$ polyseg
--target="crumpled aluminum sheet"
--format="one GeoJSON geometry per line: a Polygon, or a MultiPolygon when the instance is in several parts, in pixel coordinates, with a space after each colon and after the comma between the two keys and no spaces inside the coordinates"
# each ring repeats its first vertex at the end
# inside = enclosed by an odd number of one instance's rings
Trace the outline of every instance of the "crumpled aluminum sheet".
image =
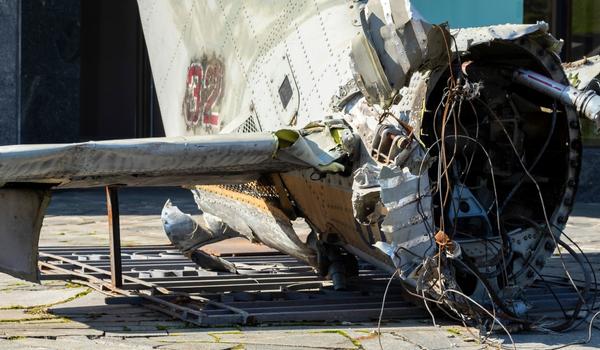
{"type": "Polygon", "coordinates": [[[377,103],[384,107],[391,105],[396,92],[405,85],[407,79],[422,65],[426,63],[434,66],[446,59],[446,47],[444,43],[447,39],[448,34],[445,26],[435,26],[424,20],[412,6],[409,0],[394,1],[384,0],[370,0],[364,9],[363,33],[359,34],[353,41],[351,56],[352,60],[352,66],[357,84],[370,104],[377,103]]]}
{"type": "Polygon", "coordinates": [[[561,51],[563,44],[562,40],[558,40],[548,34],[549,26],[546,22],[539,22],[535,24],[509,24],[481,27],[453,29],[451,33],[455,40],[458,51],[466,51],[471,47],[481,44],[499,40],[513,41],[526,36],[533,38],[549,50],[557,54],[561,51]]]}
{"type": "Polygon", "coordinates": [[[595,56],[576,61],[563,64],[563,67],[571,83],[575,88],[582,89],[586,88],[592,80],[600,75],[600,55],[595,56]]]}
{"type": "Polygon", "coordinates": [[[381,200],[389,212],[382,223],[381,228],[394,250],[394,254],[390,257],[398,259],[394,262],[400,270],[403,278],[408,274],[413,273],[412,269],[422,262],[422,258],[417,257],[424,257],[428,251],[433,253],[433,240],[426,225],[433,227],[431,220],[431,201],[428,197],[423,200],[429,191],[429,178],[426,172],[420,175],[412,174],[408,168],[392,167],[383,166],[379,178],[381,189],[381,200]]]}

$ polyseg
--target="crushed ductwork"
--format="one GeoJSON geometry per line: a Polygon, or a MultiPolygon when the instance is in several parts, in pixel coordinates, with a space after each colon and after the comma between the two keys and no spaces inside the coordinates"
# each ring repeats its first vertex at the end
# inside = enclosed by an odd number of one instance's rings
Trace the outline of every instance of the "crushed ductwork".
{"type": "Polygon", "coordinates": [[[415,72],[425,65],[435,67],[448,58],[449,36],[446,27],[432,25],[424,20],[409,1],[387,1],[371,0],[365,6],[361,18],[363,30],[353,41],[351,55],[355,81],[370,104],[377,104],[384,108],[391,106],[398,92],[410,78],[411,74],[415,72]]]}
{"type": "Polygon", "coordinates": [[[284,129],[274,132],[279,142],[279,153],[278,158],[284,160],[292,162],[299,160],[322,172],[343,172],[345,168],[338,160],[352,155],[356,146],[356,139],[346,123],[342,120],[335,120],[331,119],[320,122],[313,122],[301,129],[284,129]]]}
{"type": "MultiPolygon", "coordinates": [[[[334,107],[360,137],[360,162],[353,170],[352,207],[356,223],[365,227],[376,223],[382,236],[372,245],[389,258],[386,265],[391,265],[417,298],[426,298],[454,312],[464,319],[479,320],[488,318],[493,312],[472,307],[474,300],[492,309],[499,308],[510,322],[528,325],[526,300],[521,297],[523,288],[531,284],[557,246],[564,246],[560,237],[573,203],[581,155],[581,137],[576,113],[600,123],[600,97],[591,90],[583,92],[570,84],[558,58],[563,42],[548,35],[548,24],[541,22],[531,25],[504,25],[446,31],[445,27],[428,24],[414,12],[408,0],[395,2],[370,0],[364,8],[362,18],[363,31],[353,42],[351,58],[355,82],[344,85],[334,107]]],[[[572,82],[587,85],[599,72],[596,58],[566,67],[572,82]]],[[[548,327],[557,330],[572,325],[572,319],[548,327]]]]}
{"type": "MultiPolygon", "coordinates": [[[[369,224],[378,223],[386,240],[375,242],[376,247],[391,258],[395,266],[399,269],[401,278],[406,279],[420,264],[426,255],[435,253],[429,229],[433,226],[431,210],[431,201],[428,197],[430,192],[429,178],[427,172],[428,168],[421,165],[430,163],[425,158],[421,151],[417,141],[413,139],[405,146],[406,154],[398,153],[391,163],[368,163],[357,169],[354,174],[352,203],[356,220],[362,224],[369,224]]],[[[388,134],[383,134],[379,137],[386,137],[391,139],[388,134]]]]}
{"type": "Polygon", "coordinates": [[[586,89],[592,82],[592,81],[600,76],[600,54],[592,57],[586,57],[580,60],[563,64],[563,67],[572,86],[578,89],[586,89]]]}
{"type": "Polygon", "coordinates": [[[194,218],[190,215],[182,212],[168,200],[162,209],[161,218],[164,230],[170,242],[186,256],[200,266],[206,269],[220,271],[236,273],[235,265],[223,259],[206,253],[198,249],[199,247],[226,239],[240,236],[240,233],[233,229],[219,218],[209,213],[201,213],[194,218]]]}

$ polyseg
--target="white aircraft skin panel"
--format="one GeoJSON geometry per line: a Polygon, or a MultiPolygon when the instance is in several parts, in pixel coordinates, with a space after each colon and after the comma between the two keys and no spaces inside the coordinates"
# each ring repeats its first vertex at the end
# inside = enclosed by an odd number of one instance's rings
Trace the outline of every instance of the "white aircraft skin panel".
{"type": "Polygon", "coordinates": [[[175,69],[188,59],[184,52],[185,48],[182,44],[186,32],[190,30],[191,10],[194,5],[194,1],[178,1],[176,7],[172,6],[170,2],[164,1],[150,1],[140,0],[138,4],[144,19],[142,23],[152,67],[156,88],[160,101],[159,105],[161,110],[165,131],[168,136],[174,136],[185,135],[185,125],[181,117],[181,101],[185,84],[174,84],[174,81],[185,81],[185,71],[175,69]],[[172,19],[181,17],[181,25],[172,19]]]}
{"type": "MultiPolygon", "coordinates": [[[[228,1],[216,1],[220,11],[215,16],[222,19],[222,30],[220,39],[222,43],[221,47],[218,51],[218,55],[223,59],[225,65],[223,99],[220,108],[221,127],[226,125],[236,118],[242,115],[248,115],[252,98],[256,93],[256,89],[250,82],[248,73],[253,64],[253,58],[256,54],[252,47],[241,44],[251,42],[251,36],[248,32],[248,28],[243,22],[242,7],[240,2],[228,1]]],[[[196,133],[202,133],[202,130],[196,130],[196,133]]]]}
{"type": "Polygon", "coordinates": [[[312,120],[319,120],[329,113],[330,98],[340,86],[352,78],[348,70],[349,60],[346,48],[357,30],[352,23],[355,17],[351,1],[333,0],[326,1],[288,2],[274,1],[266,6],[264,1],[206,1],[202,2],[186,0],[156,1],[138,0],[166,133],[170,136],[213,133],[234,130],[252,115],[258,117],[263,130],[275,130],[287,125],[298,113],[296,126],[300,127],[312,120]],[[293,94],[284,108],[278,91],[287,77],[293,94]],[[211,85],[206,76],[214,77],[219,82],[211,85]],[[329,53],[323,60],[323,52],[329,53]],[[219,96],[211,100],[208,96],[219,96]]]}
{"type": "MultiPolygon", "coordinates": [[[[251,36],[250,42],[254,44],[249,46],[257,51],[257,60],[254,64],[250,73],[251,78],[250,81],[257,83],[256,90],[261,91],[260,97],[265,100],[263,104],[257,101],[256,106],[264,105],[269,106],[268,110],[259,112],[259,115],[268,116],[267,120],[273,120],[275,125],[280,125],[277,122],[277,116],[283,112],[279,104],[275,103],[278,99],[276,94],[277,92],[275,85],[278,81],[266,75],[269,70],[264,69],[265,58],[273,55],[276,50],[272,44],[278,41],[274,37],[275,32],[271,31],[265,21],[257,21],[256,18],[242,2],[242,7],[243,21],[246,25],[251,36]],[[263,23],[262,27],[257,27],[255,23],[263,23]]],[[[281,24],[281,14],[272,19],[271,26],[281,24]]],[[[284,12],[271,6],[273,13],[278,14],[284,12]]],[[[254,94],[253,100],[258,97],[254,94]]],[[[283,28],[279,29],[284,32],[283,28]]]]}
{"type": "Polygon", "coordinates": [[[139,7],[140,19],[143,26],[147,26],[148,22],[149,24],[151,20],[151,18],[156,8],[156,4],[162,2],[164,2],[160,0],[143,0],[144,2],[144,6],[137,6],[139,7]]]}
{"type": "Polygon", "coordinates": [[[344,68],[349,66],[348,54],[335,57],[331,54],[323,56],[323,52],[330,52],[334,47],[347,46],[354,34],[351,30],[352,21],[354,17],[348,3],[330,2],[319,3],[319,8],[321,12],[317,12],[317,7],[311,2],[315,15],[308,21],[301,23],[293,22],[295,33],[286,41],[288,55],[296,77],[300,92],[300,108],[297,125],[302,126],[312,120],[321,119],[330,113],[329,106],[331,98],[341,85],[351,79],[351,75],[344,76],[335,72],[348,71],[344,68]],[[322,26],[319,17],[337,19],[338,27],[330,29],[328,25],[322,26]]]}

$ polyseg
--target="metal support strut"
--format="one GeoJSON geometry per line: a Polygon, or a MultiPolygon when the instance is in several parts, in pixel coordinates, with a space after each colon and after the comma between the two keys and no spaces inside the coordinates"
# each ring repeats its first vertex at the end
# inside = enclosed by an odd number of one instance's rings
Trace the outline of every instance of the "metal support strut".
{"type": "Polygon", "coordinates": [[[112,286],[115,288],[121,288],[123,284],[121,252],[120,227],[119,215],[118,188],[113,186],[106,186],[106,192],[109,233],[110,257],[111,279],[112,286]]]}

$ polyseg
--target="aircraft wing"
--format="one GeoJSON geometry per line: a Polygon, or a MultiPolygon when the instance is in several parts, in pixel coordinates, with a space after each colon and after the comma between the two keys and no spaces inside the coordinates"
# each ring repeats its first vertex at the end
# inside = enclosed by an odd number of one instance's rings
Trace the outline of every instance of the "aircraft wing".
{"type": "Polygon", "coordinates": [[[110,185],[140,186],[218,184],[243,183],[256,179],[263,174],[285,172],[313,167],[321,171],[341,171],[344,167],[335,161],[346,153],[336,142],[325,142],[333,148],[322,148],[318,142],[325,137],[333,140],[328,126],[314,129],[309,133],[292,130],[282,130],[270,133],[227,134],[201,136],[136,139],[49,145],[20,145],[0,147],[0,245],[3,249],[0,259],[0,271],[31,281],[38,281],[37,266],[39,233],[52,188],[94,187],[110,185]]]}
{"type": "Polygon", "coordinates": [[[146,186],[163,185],[189,185],[246,182],[256,178],[262,173],[291,171],[311,166],[290,160],[285,161],[276,157],[278,150],[278,139],[271,133],[259,133],[255,134],[231,134],[200,136],[135,139],[48,145],[20,145],[0,147],[0,184],[10,187],[17,184],[26,188],[30,184],[46,184],[52,187],[92,187],[108,185],[146,186]]]}

